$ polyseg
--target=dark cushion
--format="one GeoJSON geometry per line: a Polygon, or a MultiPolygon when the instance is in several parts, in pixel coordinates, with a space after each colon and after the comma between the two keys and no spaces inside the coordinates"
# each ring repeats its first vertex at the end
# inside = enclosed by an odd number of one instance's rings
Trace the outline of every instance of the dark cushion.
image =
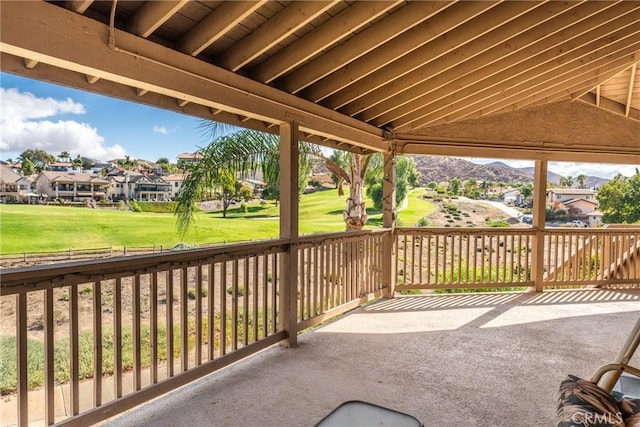
{"type": "Polygon", "coordinates": [[[633,399],[625,398],[620,401],[619,404],[620,411],[627,427],[640,427],[640,399],[633,399]]]}
{"type": "Polygon", "coordinates": [[[590,381],[570,375],[560,384],[556,423],[558,427],[625,427],[621,411],[616,400],[607,392],[590,381]]]}

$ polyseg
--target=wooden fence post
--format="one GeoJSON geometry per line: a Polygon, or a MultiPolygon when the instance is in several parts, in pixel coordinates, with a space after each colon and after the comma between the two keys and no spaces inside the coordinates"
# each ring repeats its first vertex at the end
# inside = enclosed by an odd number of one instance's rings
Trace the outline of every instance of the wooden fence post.
{"type": "Polygon", "coordinates": [[[535,292],[540,292],[543,290],[544,270],[544,259],[545,249],[544,236],[545,226],[546,204],[547,162],[546,160],[535,160],[533,207],[533,227],[536,233],[533,238],[532,268],[535,292]]]}
{"type": "Polygon", "coordinates": [[[383,226],[390,229],[389,233],[385,234],[383,241],[383,286],[387,287],[386,297],[390,298],[394,297],[396,281],[395,261],[395,237],[396,199],[395,185],[396,187],[395,153],[392,152],[384,155],[383,203],[383,226]]]}
{"type": "Polygon", "coordinates": [[[284,343],[286,347],[297,347],[297,301],[298,279],[298,179],[298,127],[296,122],[280,125],[280,238],[289,240],[288,251],[281,255],[280,270],[281,278],[279,319],[280,329],[288,332],[288,336],[284,343]]]}

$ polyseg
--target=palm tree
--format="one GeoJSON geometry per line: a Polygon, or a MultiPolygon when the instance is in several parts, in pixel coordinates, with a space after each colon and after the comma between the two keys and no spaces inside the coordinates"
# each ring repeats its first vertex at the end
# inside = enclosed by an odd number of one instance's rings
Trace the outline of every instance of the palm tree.
{"type": "Polygon", "coordinates": [[[583,189],[587,188],[586,187],[586,183],[587,177],[585,174],[581,173],[576,178],[578,184],[578,188],[583,189]]]}
{"type": "Polygon", "coordinates": [[[71,154],[67,151],[63,151],[58,155],[58,159],[61,161],[66,161],[71,162],[71,154]]]}
{"type": "Polygon", "coordinates": [[[564,187],[571,187],[573,184],[573,179],[571,176],[568,176],[564,177],[560,177],[559,184],[564,187]]]}
{"type": "MultiPolygon", "coordinates": [[[[205,122],[202,127],[206,127],[214,138],[210,144],[196,152],[200,157],[199,161],[190,167],[177,196],[176,215],[179,229],[184,235],[193,221],[193,204],[203,196],[226,173],[231,170],[242,175],[261,166],[267,188],[272,188],[277,192],[279,180],[279,140],[278,136],[251,130],[238,130],[224,136],[214,137],[220,131],[216,122],[205,122]]],[[[336,162],[325,156],[316,146],[300,142],[300,169],[308,170],[309,156],[315,156],[323,159],[329,171],[338,176],[350,186],[350,193],[343,216],[347,229],[361,229],[366,223],[367,219],[362,189],[364,176],[369,165],[370,156],[353,154],[349,157],[348,168],[343,168],[336,162]]]]}

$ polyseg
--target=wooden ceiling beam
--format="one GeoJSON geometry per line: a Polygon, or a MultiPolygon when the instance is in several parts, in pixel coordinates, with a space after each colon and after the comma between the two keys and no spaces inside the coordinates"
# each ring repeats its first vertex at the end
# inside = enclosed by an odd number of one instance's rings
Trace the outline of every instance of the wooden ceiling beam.
{"type": "Polygon", "coordinates": [[[451,5],[451,2],[429,1],[431,2],[417,2],[411,3],[395,12],[351,38],[344,43],[335,47],[328,52],[310,62],[276,82],[278,87],[289,93],[296,93],[326,76],[385,43],[400,34],[421,23],[439,11],[451,5]]]}
{"type": "Polygon", "coordinates": [[[37,61],[25,58],[24,60],[24,64],[25,68],[30,69],[32,69],[36,67],[38,63],[37,61]]]}
{"type": "Polygon", "coordinates": [[[91,5],[93,2],[93,0],[68,0],[64,2],[64,7],[77,13],[83,14],[91,5]]]}
{"type": "MultiPolygon", "coordinates": [[[[119,50],[110,49],[107,42],[110,29],[107,25],[46,2],[5,2],[0,9],[0,50],[7,54],[33,60],[72,72],[91,75],[127,86],[134,99],[145,100],[155,93],[174,98],[172,104],[177,107],[175,98],[185,99],[194,104],[224,110],[230,113],[248,116],[259,121],[285,123],[297,120],[302,131],[309,131],[317,135],[378,151],[387,151],[389,145],[383,141],[381,130],[318,105],[222,69],[148,40],[117,29],[115,34],[119,50]],[[138,99],[134,88],[150,91],[146,96],[138,99]],[[40,24],[47,21],[46,27],[40,24]]],[[[21,68],[26,75],[26,70],[22,61],[21,68]]],[[[5,63],[0,63],[1,69],[5,70],[5,63]]]]}
{"type": "Polygon", "coordinates": [[[128,30],[133,33],[145,38],[149,37],[152,33],[188,3],[188,0],[180,0],[174,1],[164,0],[144,1],[142,5],[129,19],[127,25],[128,30]]]}
{"type": "MultiPolygon", "coordinates": [[[[604,97],[603,96],[599,102],[596,99],[596,94],[589,92],[577,99],[577,101],[586,103],[611,112],[621,115],[625,115],[626,110],[626,106],[619,103],[610,99],[604,97]]],[[[640,121],[640,110],[632,107],[629,112],[627,118],[635,120],[640,121]]]]}
{"type": "Polygon", "coordinates": [[[629,87],[626,100],[625,115],[626,117],[630,117],[629,116],[634,89],[636,74],[637,65],[638,64],[634,63],[630,71],[630,76],[629,87]]]}
{"type": "MultiPolygon", "coordinates": [[[[393,97],[397,107],[412,99],[409,95],[418,96],[421,92],[408,89],[427,80],[452,80],[465,74],[472,73],[486,64],[490,64],[529,46],[582,19],[600,11],[602,7],[596,4],[584,5],[571,14],[578,4],[553,2],[544,5],[482,36],[439,58],[434,62],[430,62],[431,53],[428,45],[372,74],[361,81],[326,99],[323,104],[331,108],[338,108],[347,115],[355,115],[393,97]],[[397,88],[406,88],[405,94],[397,88]]],[[[387,111],[378,109],[362,117],[370,120],[387,111]]]]}
{"type": "Polygon", "coordinates": [[[263,53],[267,51],[278,43],[291,35],[296,31],[310,22],[339,2],[339,0],[315,1],[293,2],[267,21],[216,58],[215,63],[222,67],[235,72],[249,63],[263,53]]]}
{"type": "Polygon", "coordinates": [[[196,56],[239,24],[264,4],[268,0],[261,0],[257,1],[225,1],[208,15],[185,35],[181,39],[177,44],[177,49],[192,56],[196,56]]]}
{"type": "Polygon", "coordinates": [[[403,2],[403,0],[395,1],[375,1],[357,2],[344,10],[303,37],[297,40],[257,66],[251,73],[255,79],[264,83],[268,83],[282,76],[303,62],[308,60],[352,33],[358,30],[403,2]]]}
{"type": "MultiPolygon", "coordinates": [[[[538,2],[519,2],[498,4],[494,2],[460,2],[451,6],[411,29],[384,44],[377,49],[362,56],[353,62],[320,80],[304,90],[301,96],[314,102],[318,102],[338,91],[354,83],[375,71],[405,55],[411,55],[413,51],[427,44],[432,45],[433,41],[444,34],[452,32],[442,39],[443,51],[448,51],[472,37],[481,36],[484,28],[489,27],[493,28],[508,19],[517,17],[523,11],[539,6],[538,2]],[[476,20],[472,19],[492,8],[490,16],[476,20]],[[471,20],[474,22],[473,32],[467,30],[469,26],[462,25],[471,20]]],[[[435,58],[444,53],[431,53],[430,57],[435,58]]]]}
{"type": "MultiPolygon", "coordinates": [[[[640,58],[640,51],[636,51],[625,58],[619,58],[595,70],[585,73],[556,86],[539,93],[538,96],[526,98],[518,102],[517,106],[519,109],[530,108],[551,102],[567,100],[578,100],[595,87],[609,80],[617,74],[629,68],[629,65],[640,58]]],[[[624,107],[621,103],[621,108],[618,114],[625,115],[624,107]]],[[[499,112],[512,111],[513,107],[508,107],[499,112]]],[[[601,97],[601,103],[605,102],[607,98],[601,97]]]]}
{"type": "MultiPolygon", "coordinates": [[[[467,106],[469,96],[479,100],[482,96],[490,96],[513,85],[559,67],[569,61],[589,55],[598,50],[600,55],[606,55],[613,41],[631,37],[640,30],[639,13],[626,15],[607,24],[606,29],[595,29],[576,38],[542,51],[534,47],[522,61],[505,60],[477,70],[476,74],[470,74],[448,82],[459,90],[454,92],[438,89],[430,91],[430,93],[416,97],[402,106],[380,116],[372,122],[379,124],[394,122],[394,126],[403,126],[411,122],[425,122],[421,118],[427,115],[433,118],[436,114],[440,116],[436,120],[451,114],[459,108],[467,106]],[[422,112],[427,105],[428,113],[422,112]]],[[[422,94],[422,84],[413,88],[422,94]]]]}
{"type": "Polygon", "coordinates": [[[576,86],[592,84],[591,89],[628,67],[635,57],[635,51],[640,48],[640,42],[632,46],[628,46],[618,53],[586,64],[581,67],[575,67],[575,64],[570,64],[563,70],[559,69],[555,70],[523,83],[517,85],[482,102],[482,106],[461,110],[452,115],[447,116],[446,120],[460,120],[488,115],[505,109],[512,110],[522,109],[541,99],[549,101],[557,100],[558,94],[572,95],[576,86]]]}

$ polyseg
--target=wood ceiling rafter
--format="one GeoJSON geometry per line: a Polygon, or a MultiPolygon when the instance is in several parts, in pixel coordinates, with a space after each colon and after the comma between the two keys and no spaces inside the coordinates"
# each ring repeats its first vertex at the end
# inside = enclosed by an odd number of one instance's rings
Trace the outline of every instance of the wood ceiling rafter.
{"type": "Polygon", "coordinates": [[[204,19],[195,26],[177,42],[177,49],[192,56],[198,56],[202,51],[222,37],[229,31],[262,6],[267,0],[239,2],[234,1],[224,2],[204,19]]]}
{"type": "MultiPolygon", "coordinates": [[[[532,86],[527,86],[528,95],[524,96],[517,94],[503,100],[494,97],[498,102],[491,104],[485,110],[475,111],[471,114],[461,111],[439,122],[435,122],[432,124],[444,123],[448,120],[461,120],[484,116],[494,113],[501,113],[548,103],[564,99],[576,99],[575,91],[587,90],[609,79],[614,75],[627,68],[635,59],[635,55],[631,54],[626,58],[618,58],[614,60],[604,58],[599,61],[599,65],[594,71],[593,64],[583,67],[581,72],[576,69],[573,73],[557,75],[543,82],[531,82],[532,86]]],[[[640,44],[627,49],[628,53],[638,48],[640,44]]]]}
{"type": "MultiPolygon", "coordinates": [[[[361,113],[358,117],[362,120],[371,120],[395,107],[401,106],[422,94],[426,94],[458,78],[472,74],[477,75],[479,69],[503,60],[550,36],[571,24],[593,15],[603,8],[588,4],[576,11],[574,3],[538,7],[531,13],[509,22],[455,50],[440,57],[438,61],[426,63],[420,58],[429,58],[429,50],[416,52],[416,55],[397,62],[373,74],[359,85],[334,100],[326,100],[342,106],[351,98],[355,99],[339,110],[351,116],[361,113]],[[379,105],[391,98],[394,102],[379,105]],[[531,21],[540,23],[532,27],[531,21]]],[[[535,48],[531,48],[521,55],[523,59],[531,55],[535,48]]],[[[493,69],[501,69],[496,64],[493,69]]]]}
{"type": "Polygon", "coordinates": [[[386,17],[382,20],[364,30],[342,44],[330,50],[322,56],[311,61],[276,82],[277,86],[290,93],[296,93],[365,54],[382,45],[393,38],[426,20],[441,10],[453,4],[453,2],[416,2],[410,4],[386,17]]]}
{"type": "MultiPolygon", "coordinates": [[[[413,1],[397,0],[364,2],[343,0],[305,1],[207,1],[203,0],[133,1],[33,1],[24,3],[4,0],[1,8],[0,51],[12,58],[1,70],[60,83],[253,129],[274,132],[280,123],[299,122],[301,136],[320,144],[359,150],[389,151],[389,129],[397,142],[440,129],[461,129],[468,120],[491,120],[518,112],[549,108],[552,101],[599,106],[607,118],[614,112],[634,130],[640,114],[640,85],[637,68],[640,37],[640,1],[533,1],[523,2],[413,1]],[[110,11],[116,5],[116,42],[107,48],[110,30],[110,11]]],[[[457,153],[462,145],[441,140],[437,149],[457,153]]],[[[428,139],[417,139],[406,147],[430,143],[428,139]]],[[[558,126],[570,126],[558,116],[558,126]]],[[[614,150],[610,144],[602,148],[603,152],[614,150]]],[[[538,153],[544,145],[525,152],[538,153]]]]}
{"type": "Polygon", "coordinates": [[[68,9],[81,14],[85,12],[91,5],[93,2],[93,0],[68,0],[64,2],[64,6],[68,9]]]}
{"type": "MultiPolygon", "coordinates": [[[[589,55],[596,51],[606,56],[609,46],[623,43],[625,38],[636,38],[640,28],[639,13],[630,13],[608,23],[599,30],[608,36],[595,39],[587,33],[559,44],[552,41],[551,47],[541,52],[537,49],[523,57],[522,61],[518,63],[505,61],[492,64],[482,69],[476,70],[477,74],[450,81],[459,90],[451,91],[434,90],[427,95],[419,96],[390,113],[386,113],[373,121],[376,125],[393,122],[394,127],[406,129],[407,124],[413,122],[413,128],[427,122],[423,117],[428,116],[437,120],[445,117],[463,105],[468,106],[467,98],[482,99],[482,96],[490,96],[519,82],[556,68],[566,62],[589,55]],[[615,44],[614,40],[620,40],[615,44]],[[438,111],[439,117],[435,117],[438,111]]],[[[422,93],[422,87],[416,87],[417,93],[422,93]]]]}
{"type": "MultiPolygon", "coordinates": [[[[369,52],[361,57],[305,89],[302,94],[305,98],[318,102],[365,77],[373,72],[398,59],[405,55],[412,55],[415,50],[429,43],[441,35],[462,25],[490,9],[497,8],[498,4],[489,2],[474,2],[468,4],[456,3],[445,9],[440,13],[392,39],[373,51],[369,52]]],[[[527,10],[533,7],[534,2],[523,2],[519,3],[511,3],[513,9],[527,10]]],[[[500,20],[505,19],[505,16],[500,16],[500,20]]],[[[467,34],[461,37],[468,38],[467,34]]]]}
{"type": "Polygon", "coordinates": [[[237,71],[290,35],[338,3],[338,0],[320,1],[297,2],[291,3],[273,17],[268,20],[261,26],[242,39],[215,60],[216,64],[231,71],[237,71]]]}
{"type": "Polygon", "coordinates": [[[255,79],[264,83],[269,83],[283,75],[305,61],[316,56],[329,46],[333,45],[349,35],[367,25],[372,21],[391,10],[404,1],[378,1],[358,2],[340,12],[340,13],[311,32],[280,51],[260,64],[250,73],[255,79]]]}
{"type": "Polygon", "coordinates": [[[129,31],[142,37],[147,38],[158,28],[188,3],[188,0],[167,0],[159,1],[145,1],[141,7],[135,12],[133,16],[129,18],[127,25],[129,31]]]}

